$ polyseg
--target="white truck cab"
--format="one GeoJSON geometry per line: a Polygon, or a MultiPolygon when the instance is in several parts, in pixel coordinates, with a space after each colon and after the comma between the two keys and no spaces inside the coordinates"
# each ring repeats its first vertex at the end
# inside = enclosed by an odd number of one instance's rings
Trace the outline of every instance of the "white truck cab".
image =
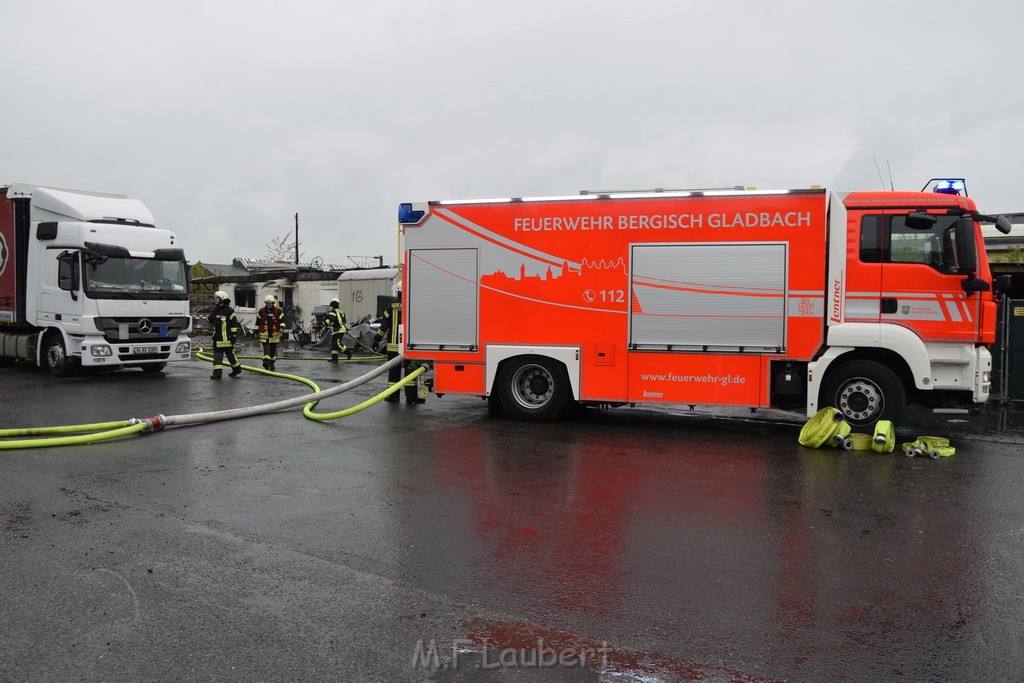
{"type": "Polygon", "coordinates": [[[45,366],[56,376],[72,374],[77,367],[139,367],[148,372],[160,372],[167,363],[191,358],[188,265],[174,233],[155,227],[152,214],[141,201],[121,195],[18,184],[1,188],[0,233],[7,255],[0,271],[0,360],[22,359],[45,366]]]}

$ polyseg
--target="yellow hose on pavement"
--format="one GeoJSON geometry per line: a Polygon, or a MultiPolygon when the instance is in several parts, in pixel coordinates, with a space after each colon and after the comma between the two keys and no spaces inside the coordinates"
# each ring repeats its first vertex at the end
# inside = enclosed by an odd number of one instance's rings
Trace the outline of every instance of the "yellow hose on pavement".
{"type": "Polygon", "coordinates": [[[82,444],[112,439],[144,431],[151,431],[154,427],[145,421],[135,421],[135,423],[121,428],[87,434],[81,434],[74,436],[68,436],[17,441],[0,441],[0,449],[6,450],[13,449],[21,449],[82,444]]]}
{"type": "MultiPolygon", "coordinates": [[[[312,401],[306,404],[303,409],[303,415],[308,419],[316,421],[324,421],[342,418],[362,411],[390,396],[412,382],[426,371],[427,367],[423,366],[410,373],[399,382],[373,397],[355,406],[342,410],[330,413],[314,413],[313,409],[319,401],[312,401]]],[[[241,365],[242,368],[256,373],[280,377],[304,383],[311,387],[314,392],[320,392],[319,387],[311,380],[300,376],[241,365]]],[[[196,353],[197,359],[211,362],[213,357],[201,351],[196,353]]]]}
{"type": "MultiPolygon", "coordinates": [[[[306,384],[314,391],[310,397],[299,397],[262,405],[203,413],[169,416],[160,415],[150,418],[131,418],[127,420],[78,425],[0,430],[0,436],[34,436],[44,434],[71,434],[75,435],[8,441],[0,441],[0,450],[37,448],[83,444],[112,439],[128,435],[159,430],[169,426],[184,426],[265,414],[304,404],[303,413],[309,419],[323,421],[344,417],[368,408],[412,382],[429,368],[424,366],[417,369],[402,380],[374,397],[351,408],[327,414],[318,414],[311,411],[320,400],[349,390],[387,372],[406,360],[399,355],[361,376],[342,385],[323,391],[311,380],[304,377],[247,366],[240,367],[252,372],[288,379],[306,384]]],[[[197,350],[196,357],[205,361],[212,361],[212,356],[197,350]]]]}
{"type": "Polygon", "coordinates": [[[32,428],[8,429],[0,429],[0,437],[21,436],[31,436],[47,434],[59,434],[89,432],[113,429],[128,426],[132,424],[132,420],[117,421],[91,424],[56,426],[32,428]]]}
{"type": "Polygon", "coordinates": [[[350,408],[332,413],[320,414],[312,412],[312,407],[316,405],[316,402],[308,404],[304,407],[303,414],[309,419],[323,421],[346,417],[366,409],[398,391],[415,380],[415,379],[426,371],[427,367],[419,367],[399,382],[393,385],[383,392],[364,402],[350,408]]]}

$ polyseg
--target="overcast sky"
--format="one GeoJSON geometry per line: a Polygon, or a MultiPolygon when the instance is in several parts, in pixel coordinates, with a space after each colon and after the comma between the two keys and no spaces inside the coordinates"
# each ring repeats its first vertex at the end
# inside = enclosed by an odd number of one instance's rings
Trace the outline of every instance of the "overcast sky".
{"type": "Polygon", "coordinates": [[[1024,46],[1024,4],[1020,0],[811,2],[651,1],[467,0],[264,2],[226,1],[3,0],[2,11],[3,96],[0,100],[0,183],[23,182],[128,194],[148,204],[159,225],[176,231],[191,262],[225,263],[236,257],[261,258],[274,238],[293,234],[297,212],[302,258],[351,265],[348,256],[397,258],[396,215],[400,201],[574,194],[581,189],[682,188],[741,185],[774,188],[820,185],[848,190],[888,187],[918,190],[933,176],[963,176],[982,212],[1024,211],[1024,46]]]}

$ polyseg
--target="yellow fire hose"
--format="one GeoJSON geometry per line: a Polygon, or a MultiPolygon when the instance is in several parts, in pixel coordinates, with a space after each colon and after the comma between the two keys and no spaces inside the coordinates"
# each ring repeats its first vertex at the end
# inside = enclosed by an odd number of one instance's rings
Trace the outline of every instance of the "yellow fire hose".
{"type": "MultiPolygon", "coordinates": [[[[817,448],[827,444],[847,450],[865,451],[870,450],[880,453],[890,453],[895,450],[896,442],[895,428],[890,420],[880,420],[876,424],[872,434],[860,433],[852,433],[849,424],[844,420],[841,412],[831,406],[820,410],[806,422],[801,430],[798,440],[801,445],[817,448]]],[[[901,448],[906,456],[912,458],[926,454],[933,459],[952,456],[956,451],[947,438],[935,436],[919,436],[916,441],[903,443],[901,448]]]]}
{"type": "Polygon", "coordinates": [[[894,425],[888,420],[880,420],[875,427],[870,448],[877,453],[890,453],[895,449],[896,441],[894,425]]]}
{"type": "MultiPolygon", "coordinates": [[[[365,345],[362,341],[355,339],[358,346],[370,352],[371,355],[360,356],[349,359],[345,359],[345,362],[362,362],[382,360],[386,358],[386,356],[365,345]]],[[[283,358],[279,356],[276,360],[303,361],[327,361],[331,357],[295,357],[289,356],[283,358]]],[[[244,358],[249,359],[262,360],[264,356],[242,355],[237,352],[247,347],[244,345],[236,343],[233,348],[236,352],[236,357],[240,359],[244,358]]],[[[200,347],[197,352],[202,352],[204,348],[200,347]]]]}
{"type": "Polygon", "coordinates": [[[798,440],[801,445],[817,448],[823,445],[827,442],[834,443],[837,436],[842,438],[849,434],[851,428],[845,421],[841,412],[832,407],[827,407],[820,410],[810,418],[801,430],[798,440]],[[839,435],[845,429],[845,434],[839,435]]]}
{"type": "Polygon", "coordinates": [[[873,438],[871,434],[861,433],[851,433],[848,438],[851,445],[850,450],[863,451],[867,451],[872,449],[873,438]]]}
{"type": "Polygon", "coordinates": [[[920,436],[913,442],[909,442],[902,444],[902,449],[905,455],[910,458],[926,454],[933,459],[937,460],[941,457],[949,457],[955,454],[955,448],[949,445],[949,440],[943,437],[933,436],[920,436]]]}
{"type": "MultiPolygon", "coordinates": [[[[343,393],[387,372],[404,361],[404,357],[399,355],[358,378],[327,390],[322,390],[311,380],[295,375],[270,371],[248,366],[241,366],[246,370],[301,382],[313,389],[313,394],[256,406],[203,413],[168,416],[159,415],[148,418],[131,418],[126,420],[76,425],[0,430],[0,437],[22,437],[53,434],[75,434],[49,438],[0,441],[0,450],[36,448],[82,444],[117,438],[127,435],[160,430],[168,426],[184,426],[265,414],[304,404],[303,413],[308,419],[324,421],[348,416],[366,409],[413,382],[427,370],[427,366],[418,367],[399,382],[372,398],[348,409],[330,413],[314,413],[313,409],[321,399],[343,393]]],[[[197,358],[212,362],[212,357],[202,352],[197,352],[197,358]]]]}
{"type": "MultiPolygon", "coordinates": [[[[21,449],[82,444],[111,439],[146,431],[152,430],[152,426],[145,420],[133,418],[124,422],[129,424],[125,426],[96,433],[16,441],[0,441],[0,449],[21,449]]],[[[23,432],[48,433],[48,430],[55,430],[54,434],[75,431],[89,431],[95,425],[79,425],[77,426],[54,427],[24,430],[3,430],[3,436],[25,436],[25,434],[17,434],[11,432],[23,432]]]]}

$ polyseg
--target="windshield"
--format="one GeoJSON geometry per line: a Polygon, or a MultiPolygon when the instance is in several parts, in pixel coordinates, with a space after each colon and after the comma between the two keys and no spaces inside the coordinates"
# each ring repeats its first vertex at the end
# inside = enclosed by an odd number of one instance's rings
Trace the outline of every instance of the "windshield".
{"type": "Polygon", "coordinates": [[[860,257],[862,262],[904,263],[925,265],[945,274],[955,274],[959,272],[959,259],[956,250],[955,230],[959,216],[936,215],[937,222],[929,229],[914,229],[907,226],[905,216],[898,215],[889,217],[881,216],[865,216],[862,222],[860,257]]]}
{"type": "Polygon", "coordinates": [[[187,267],[185,261],[113,256],[104,256],[84,252],[82,256],[84,277],[83,282],[85,294],[93,298],[159,299],[186,300],[188,296],[187,267]]]}

